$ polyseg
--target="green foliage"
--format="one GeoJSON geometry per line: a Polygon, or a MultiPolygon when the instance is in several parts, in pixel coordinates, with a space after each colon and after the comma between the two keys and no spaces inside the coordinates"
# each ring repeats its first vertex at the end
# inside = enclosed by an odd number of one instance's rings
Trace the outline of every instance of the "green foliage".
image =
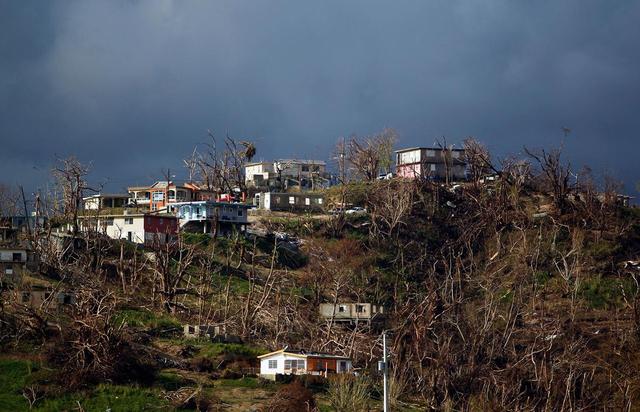
{"type": "Polygon", "coordinates": [[[552,277],[551,273],[547,271],[537,271],[534,275],[534,280],[536,285],[540,287],[544,287],[549,281],[552,277]]]}
{"type": "Polygon", "coordinates": [[[130,326],[137,327],[143,327],[157,329],[180,328],[181,324],[178,320],[166,314],[159,315],[153,312],[143,309],[122,309],[113,317],[113,321],[117,325],[124,323],[126,323],[130,326]]]}
{"type": "Polygon", "coordinates": [[[620,243],[611,241],[603,240],[599,240],[601,241],[593,243],[587,248],[587,253],[593,257],[595,261],[608,260],[618,255],[621,251],[621,247],[620,243]]]}
{"type": "Polygon", "coordinates": [[[25,399],[22,395],[22,389],[27,383],[29,377],[32,371],[32,366],[30,362],[18,360],[0,360],[0,407],[4,410],[10,411],[27,410],[27,403],[25,399]]]}
{"type": "Polygon", "coordinates": [[[249,292],[250,287],[250,283],[248,280],[232,275],[224,275],[216,272],[211,275],[213,284],[225,289],[228,282],[229,282],[229,289],[232,294],[245,294],[249,292]]]}
{"type": "MultiPolygon", "coordinates": [[[[79,403],[86,411],[104,411],[110,409],[114,411],[126,411],[154,409],[168,407],[167,403],[163,400],[157,390],[126,386],[100,385],[93,390],[68,394],[61,397],[46,397],[37,401],[33,410],[42,412],[72,410],[77,410],[79,403]]],[[[7,411],[29,411],[28,403],[22,395],[23,388],[36,383],[37,370],[31,362],[20,360],[6,360],[0,360],[0,410],[7,411]]]]}
{"type": "Polygon", "coordinates": [[[580,287],[579,292],[589,307],[596,309],[612,308],[621,306],[624,302],[624,297],[631,298],[636,292],[636,286],[632,279],[607,278],[599,277],[584,280],[580,287]]]}
{"type": "Polygon", "coordinates": [[[202,233],[194,233],[186,232],[181,234],[182,238],[186,244],[200,245],[207,246],[211,242],[212,238],[208,234],[202,233]]]}
{"type": "Polygon", "coordinates": [[[199,345],[200,349],[199,356],[212,357],[216,357],[220,355],[235,355],[250,358],[254,358],[266,352],[263,349],[243,344],[227,343],[216,343],[206,342],[199,345]]]}
{"type": "Polygon", "coordinates": [[[172,372],[160,372],[157,376],[155,383],[163,388],[163,389],[173,391],[178,389],[189,384],[188,380],[176,373],[172,372]]]}

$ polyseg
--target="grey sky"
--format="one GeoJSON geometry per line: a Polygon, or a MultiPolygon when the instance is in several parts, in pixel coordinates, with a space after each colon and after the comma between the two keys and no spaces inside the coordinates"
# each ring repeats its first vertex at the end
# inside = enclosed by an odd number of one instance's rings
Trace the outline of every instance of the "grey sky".
{"type": "Polygon", "coordinates": [[[221,137],[227,131],[234,137],[257,140],[258,158],[289,157],[327,158],[338,136],[369,134],[388,125],[400,131],[399,146],[430,145],[439,135],[454,143],[471,134],[488,145],[497,156],[520,152],[523,146],[546,147],[560,143],[562,125],[574,130],[564,145],[575,166],[590,164],[597,173],[607,171],[625,181],[630,192],[640,176],[637,158],[640,142],[636,135],[640,125],[640,2],[636,1],[393,1],[239,1],[78,1],[0,1],[0,181],[42,187],[55,156],[74,155],[93,164],[95,180],[108,179],[113,190],[159,178],[161,168],[179,168],[196,143],[204,141],[209,128],[221,137]]]}

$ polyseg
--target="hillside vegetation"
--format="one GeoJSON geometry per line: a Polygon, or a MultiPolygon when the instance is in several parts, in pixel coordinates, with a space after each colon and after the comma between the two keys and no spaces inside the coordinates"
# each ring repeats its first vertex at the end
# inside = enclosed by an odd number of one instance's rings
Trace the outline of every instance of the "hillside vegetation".
{"type": "Polygon", "coordinates": [[[182,236],[177,244],[145,249],[98,236],[78,235],[81,241],[59,254],[48,248],[51,234],[40,233],[41,272],[33,277],[51,282],[60,290],[74,290],[76,303],[65,310],[20,305],[12,289],[3,290],[0,374],[0,404],[19,410],[131,410],[380,410],[381,383],[375,364],[381,357],[380,331],[367,326],[347,327],[318,318],[320,302],[367,302],[384,305],[391,353],[391,399],[394,410],[629,410],[640,401],[640,310],[637,279],[640,248],[640,210],[620,205],[610,187],[598,193],[592,184],[563,188],[562,167],[552,169],[542,158],[538,168],[517,163],[504,167],[498,179],[486,182],[477,179],[455,186],[424,180],[382,180],[349,184],[330,189],[329,196],[367,208],[367,214],[261,216],[256,224],[270,235],[210,239],[196,235],[182,236]],[[290,384],[266,382],[256,377],[256,355],[287,346],[351,356],[359,376],[328,379],[301,378],[290,384]],[[218,324],[227,334],[239,337],[236,344],[182,338],[182,324],[218,324]],[[272,235],[286,231],[288,240],[272,235]]]}

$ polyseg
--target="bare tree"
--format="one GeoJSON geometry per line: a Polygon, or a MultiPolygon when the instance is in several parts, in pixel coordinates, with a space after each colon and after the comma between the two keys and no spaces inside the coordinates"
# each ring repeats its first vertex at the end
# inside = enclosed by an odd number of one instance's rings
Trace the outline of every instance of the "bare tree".
{"type": "Polygon", "coordinates": [[[541,183],[544,189],[549,190],[553,196],[555,206],[560,212],[564,212],[567,207],[567,197],[572,188],[570,183],[571,169],[570,164],[565,164],[562,160],[561,156],[562,152],[562,148],[547,151],[543,149],[539,151],[531,151],[525,147],[525,152],[539,165],[541,172],[541,183]]]}
{"type": "Polygon", "coordinates": [[[83,198],[86,192],[91,192],[96,193],[100,190],[92,188],[87,183],[86,178],[90,170],[90,166],[83,164],[73,156],[65,159],[59,159],[58,164],[53,170],[53,174],[57,181],[57,186],[61,193],[62,197],[62,210],[60,211],[68,223],[72,225],[74,235],[78,234],[79,228],[78,215],[80,210],[83,198]]]}
{"type": "Polygon", "coordinates": [[[493,171],[493,167],[491,164],[490,154],[486,147],[472,137],[468,137],[463,142],[464,156],[467,164],[469,179],[476,184],[484,175],[493,171]]]}
{"type": "Polygon", "coordinates": [[[358,175],[367,181],[375,180],[378,176],[381,170],[385,170],[387,173],[391,171],[393,147],[397,137],[395,130],[386,128],[382,132],[361,139],[354,135],[351,136],[347,144],[348,160],[351,165],[358,175]]]}
{"type": "Polygon", "coordinates": [[[197,163],[204,184],[208,190],[218,193],[233,193],[237,190],[246,195],[246,188],[244,176],[244,170],[246,163],[252,159],[256,153],[256,149],[253,143],[245,141],[238,142],[227,134],[223,140],[223,144],[220,146],[213,132],[209,130],[208,132],[209,140],[206,153],[198,156],[197,163]]]}
{"type": "Polygon", "coordinates": [[[0,183],[0,216],[10,216],[17,215],[21,209],[20,202],[20,194],[18,190],[4,183],[0,183]]]}

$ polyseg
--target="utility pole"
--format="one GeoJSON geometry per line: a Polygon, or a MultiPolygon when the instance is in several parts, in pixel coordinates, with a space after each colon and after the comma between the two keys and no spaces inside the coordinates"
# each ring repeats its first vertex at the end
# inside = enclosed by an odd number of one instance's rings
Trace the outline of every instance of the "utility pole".
{"type": "Polygon", "coordinates": [[[379,367],[383,372],[383,412],[389,412],[388,397],[388,367],[387,354],[386,335],[386,331],[383,331],[382,335],[383,339],[383,360],[379,366],[379,367]]]}

